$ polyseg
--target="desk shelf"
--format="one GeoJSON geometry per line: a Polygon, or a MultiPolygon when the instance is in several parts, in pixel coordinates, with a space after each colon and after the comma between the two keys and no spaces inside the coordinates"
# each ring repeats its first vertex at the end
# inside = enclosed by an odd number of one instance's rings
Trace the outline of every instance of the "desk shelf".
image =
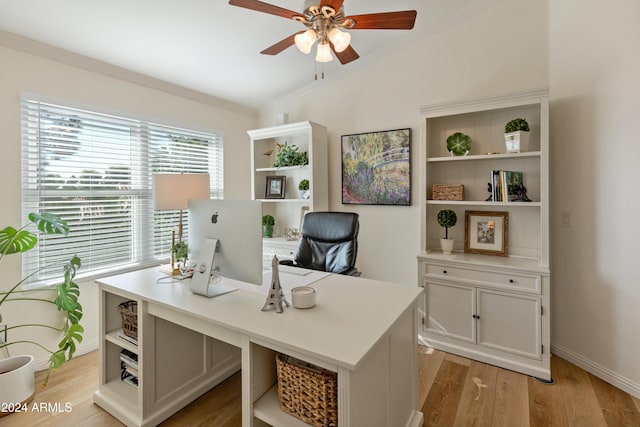
{"type": "Polygon", "coordinates": [[[110,342],[118,346],[128,350],[136,354],[138,353],[138,346],[118,336],[122,332],[122,328],[118,330],[115,330],[107,333],[105,337],[106,341],[110,342]]]}
{"type": "Polygon", "coordinates": [[[286,413],[280,409],[277,385],[275,383],[254,405],[254,416],[259,419],[273,426],[292,427],[307,427],[310,425],[295,417],[286,413]]]}

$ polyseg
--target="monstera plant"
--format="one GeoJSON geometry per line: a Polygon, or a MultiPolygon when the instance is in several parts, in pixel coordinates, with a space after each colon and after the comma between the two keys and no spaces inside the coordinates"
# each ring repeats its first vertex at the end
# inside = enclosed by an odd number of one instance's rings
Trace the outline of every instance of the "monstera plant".
{"type": "MultiPolygon", "coordinates": [[[[0,291],[0,325],[4,325],[0,350],[19,343],[28,343],[41,348],[50,353],[49,366],[44,382],[46,386],[52,369],[60,367],[66,361],[71,359],[76,350],[77,346],[82,340],[84,329],[79,323],[83,314],[81,305],[78,300],[80,293],[79,287],[74,281],[77,271],[81,264],[80,258],[74,256],[63,267],[63,281],[54,287],[56,295],[49,298],[42,296],[43,290],[23,290],[22,285],[39,272],[42,268],[30,274],[19,281],[9,289],[0,291]],[[2,309],[12,301],[28,301],[34,304],[53,304],[62,313],[64,318],[61,326],[27,322],[19,324],[12,323],[11,319],[5,319],[2,315],[2,309]],[[44,345],[29,339],[13,341],[7,338],[11,335],[11,329],[38,327],[52,329],[60,332],[62,337],[56,349],[49,349],[44,345]]],[[[8,255],[27,252],[35,247],[38,241],[36,234],[27,229],[34,224],[40,232],[47,234],[68,234],[69,230],[68,224],[58,216],[47,213],[37,214],[32,212],[29,216],[30,223],[19,229],[10,226],[0,230],[0,262],[8,255]]]]}

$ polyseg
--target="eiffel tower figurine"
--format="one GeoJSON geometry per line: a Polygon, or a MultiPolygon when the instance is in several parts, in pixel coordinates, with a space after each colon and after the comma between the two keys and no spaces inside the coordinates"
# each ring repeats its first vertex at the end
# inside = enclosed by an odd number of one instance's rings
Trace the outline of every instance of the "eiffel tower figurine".
{"type": "Polygon", "coordinates": [[[279,278],[279,262],[277,256],[274,255],[272,262],[272,276],[270,288],[268,296],[264,305],[260,311],[266,311],[274,306],[275,306],[277,313],[283,313],[283,302],[287,307],[291,307],[289,303],[284,296],[281,286],[279,278]]]}

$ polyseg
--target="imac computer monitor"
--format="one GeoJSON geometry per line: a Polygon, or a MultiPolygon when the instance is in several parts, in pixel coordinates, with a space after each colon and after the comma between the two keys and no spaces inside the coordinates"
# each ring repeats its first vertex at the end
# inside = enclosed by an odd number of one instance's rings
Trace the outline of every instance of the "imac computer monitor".
{"type": "Polygon", "coordinates": [[[262,285],[262,205],[260,201],[240,200],[223,200],[191,199],[188,204],[189,219],[188,226],[188,246],[191,260],[195,262],[194,271],[190,287],[193,292],[207,296],[213,296],[232,291],[236,289],[228,279],[232,279],[257,285],[262,285]]]}

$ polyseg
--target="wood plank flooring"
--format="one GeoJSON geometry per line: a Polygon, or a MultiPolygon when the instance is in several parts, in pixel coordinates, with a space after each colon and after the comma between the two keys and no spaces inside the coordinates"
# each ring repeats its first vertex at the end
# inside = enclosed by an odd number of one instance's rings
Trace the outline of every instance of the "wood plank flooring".
{"type": "MultiPolygon", "coordinates": [[[[640,427],[640,400],[623,392],[557,356],[552,357],[552,369],[555,385],[545,385],[527,376],[425,347],[419,347],[418,381],[420,406],[424,414],[424,426],[465,426],[551,427],[555,426],[598,427],[640,427]]],[[[11,414],[0,418],[0,426],[93,426],[98,427],[122,426],[120,422],[91,402],[98,383],[98,353],[94,352],[74,359],[52,374],[48,387],[40,386],[45,372],[36,373],[36,392],[27,412],[11,414]],[[33,410],[42,404],[53,404],[41,411],[33,410]],[[66,402],[70,404],[69,410],[64,411],[66,402]],[[60,411],[51,411],[57,405],[60,411]]],[[[230,427],[241,426],[241,376],[237,373],[161,424],[161,426],[197,426],[230,427]]]]}

